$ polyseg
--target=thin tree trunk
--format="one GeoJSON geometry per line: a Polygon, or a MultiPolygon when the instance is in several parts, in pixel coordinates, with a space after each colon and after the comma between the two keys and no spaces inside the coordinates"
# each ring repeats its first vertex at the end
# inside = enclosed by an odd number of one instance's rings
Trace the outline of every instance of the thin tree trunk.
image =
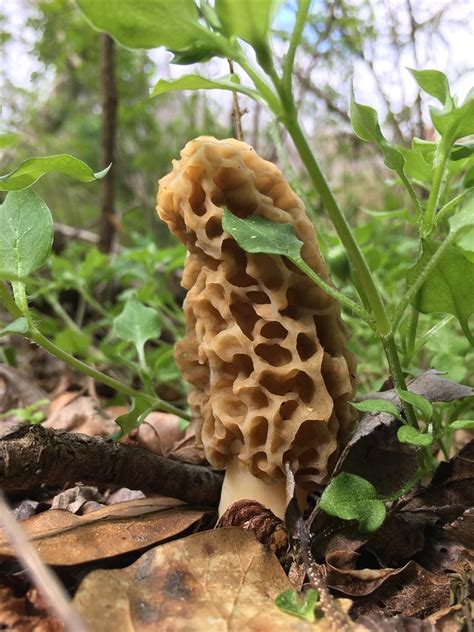
{"type": "Polygon", "coordinates": [[[101,185],[101,214],[99,244],[100,249],[105,252],[111,252],[115,241],[117,224],[115,214],[115,146],[117,111],[118,98],[115,71],[115,45],[113,39],[108,34],[100,34],[101,50],[101,80],[102,102],[102,135],[101,142],[102,164],[104,168],[111,164],[112,166],[107,174],[103,179],[101,185]]]}

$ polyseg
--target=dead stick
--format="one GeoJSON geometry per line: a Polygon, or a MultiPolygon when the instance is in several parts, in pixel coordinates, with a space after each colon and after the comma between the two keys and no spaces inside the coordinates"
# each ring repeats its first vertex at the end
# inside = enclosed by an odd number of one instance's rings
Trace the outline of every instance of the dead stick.
{"type": "Polygon", "coordinates": [[[109,439],[45,428],[41,426],[21,426],[0,438],[0,488],[7,490],[24,490],[43,484],[61,486],[67,483],[80,482],[94,486],[125,487],[175,498],[197,505],[218,506],[222,482],[222,475],[208,467],[187,464],[156,455],[139,447],[122,444],[109,439]]]}
{"type": "MultiPolygon", "coordinates": [[[[236,140],[243,141],[243,135],[241,121],[241,112],[239,106],[239,102],[237,94],[235,91],[232,91],[232,99],[233,103],[232,112],[232,116],[234,123],[234,129],[236,140]]],[[[234,74],[234,67],[232,59],[228,59],[229,68],[231,74],[234,74]]]]}

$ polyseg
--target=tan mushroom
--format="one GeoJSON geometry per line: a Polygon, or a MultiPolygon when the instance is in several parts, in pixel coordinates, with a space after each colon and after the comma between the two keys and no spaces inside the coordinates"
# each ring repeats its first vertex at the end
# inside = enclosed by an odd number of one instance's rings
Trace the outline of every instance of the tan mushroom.
{"type": "Polygon", "coordinates": [[[317,245],[314,227],[306,215],[303,203],[291,189],[276,166],[258,156],[250,146],[234,139],[218,140],[211,137],[201,137],[187,143],[171,173],[160,181],[157,207],[159,215],[188,249],[182,283],[188,291],[185,303],[186,335],[175,347],[175,359],[189,387],[189,406],[198,423],[197,439],[202,442],[208,460],[214,467],[227,468],[219,513],[236,500],[247,498],[257,500],[282,517],[285,509],[285,463],[289,464],[299,488],[310,490],[326,480],[355,420],[355,413],[348,403],[354,396],[355,364],[352,354],[346,349],[347,331],[340,317],[340,306],[283,257],[264,254],[246,254],[222,228],[223,207],[241,218],[257,214],[275,222],[292,224],[296,234],[303,243],[302,254],[307,264],[328,282],[329,276],[317,245]]]}

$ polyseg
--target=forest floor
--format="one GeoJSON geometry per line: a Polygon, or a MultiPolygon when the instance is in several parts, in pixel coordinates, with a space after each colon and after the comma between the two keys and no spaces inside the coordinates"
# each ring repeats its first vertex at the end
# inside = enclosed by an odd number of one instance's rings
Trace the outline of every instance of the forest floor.
{"type": "MultiPolygon", "coordinates": [[[[471,602],[474,532],[474,443],[466,432],[459,432],[451,460],[440,463],[432,481],[423,481],[389,506],[386,522],[373,534],[362,535],[353,524],[320,512],[315,496],[302,517],[296,503],[290,504],[284,524],[259,504],[245,501],[226,514],[217,526],[216,510],[222,477],[207,464],[202,450],[195,446],[192,425],[184,430],[176,416],[155,412],[120,443],[105,439],[118,431],[114,419],[128,408],[111,404],[113,393],[83,376],[79,376],[40,349],[18,345],[16,367],[0,365],[0,482],[17,522],[11,527],[5,517],[0,535],[0,628],[19,632],[91,629],[99,631],[144,630],[240,631],[373,630],[472,630],[471,602]],[[55,575],[38,577],[35,551],[55,575]],[[62,595],[54,592],[58,579],[62,595]],[[291,591],[305,589],[303,597],[291,591]],[[82,620],[76,620],[70,602],[82,620]]],[[[396,440],[396,419],[380,412],[363,419],[336,467],[371,479],[384,494],[394,493],[417,467],[417,450],[396,440]]],[[[451,389],[449,382],[433,372],[421,377],[423,393],[451,389]]]]}

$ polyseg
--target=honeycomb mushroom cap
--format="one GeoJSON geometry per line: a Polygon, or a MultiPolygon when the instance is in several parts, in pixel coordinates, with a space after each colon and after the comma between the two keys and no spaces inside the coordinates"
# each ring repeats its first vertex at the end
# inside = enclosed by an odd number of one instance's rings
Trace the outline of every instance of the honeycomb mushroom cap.
{"type": "Polygon", "coordinates": [[[186,335],[175,347],[176,362],[189,386],[189,405],[198,422],[198,440],[202,441],[209,463],[221,469],[236,457],[256,476],[269,482],[285,479],[285,462],[289,462],[299,486],[309,489],[326,479],[355,421],[355,412],[349,404],[354,394],[355,361],[346,347],[348,332],[340,317],[340,304],[319,288],[284,257],[265,254],[247,254],[222,228],[223,206],[242,219],[254,213],[275,222],[292,224],[296,234],[303,243],[302,255],[307,264],[329,283],[329,274],[318,249],[314,227],[305,213],[303,202],[292,190],[277,167],[259,156],[248,144],[232,139],[220,140],[210,137],[200,137],[188,143],[181,154],[181,160],[173,162],[173,171],[160,181],[157,210],[172,232],[186,245],[188,252],[181,284],[188,290],[184,305],[186,335]]]}

